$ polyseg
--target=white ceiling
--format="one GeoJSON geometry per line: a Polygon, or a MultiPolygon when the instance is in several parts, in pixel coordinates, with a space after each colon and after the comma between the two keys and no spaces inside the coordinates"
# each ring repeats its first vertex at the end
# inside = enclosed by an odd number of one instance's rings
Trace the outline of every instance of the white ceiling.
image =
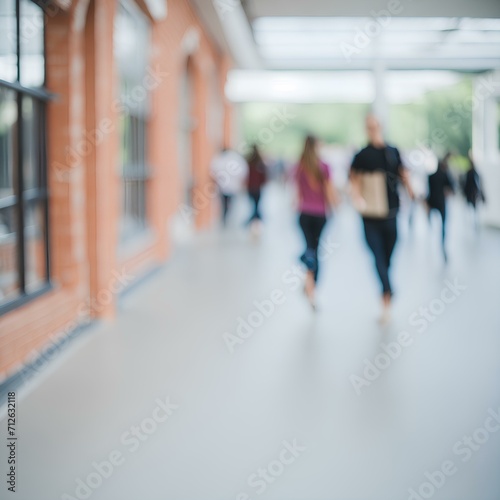
{"type": "Polygon", "coordinates": [[[237,68],[257,70],[371,70],[376,66],[392,70],[450,70],[476,72],[500,68],[500,0],[240,0],[191,0],[210,32],[221,48],[231,51],[237,68]]]}
{"type": "MultiPolygon", "coordinates": [[[[391,4],[391,0],[262,0],[241,0],[243,5],[250,19],[271,16],[316,16],[365,17],[373,15],[372,11],[386,10],[391,4]]],[[[399,15],[405,17],[463,17],[500,18],[500,0],[392,0],[398,3],[402,9],[399,15]]]]}
{"type": "Polygon", "coordinates": [[[500,19],[444,18],[421,18],[391,17],[383,18],[361,17],[266,17],[254,20],[252,24],[255,44],[265,67],[271,69],[330,69],[334,70],[371,69],[377,61],[389,69],[446,69],[468,71],[478,71],[500,67],[500,19]]]}

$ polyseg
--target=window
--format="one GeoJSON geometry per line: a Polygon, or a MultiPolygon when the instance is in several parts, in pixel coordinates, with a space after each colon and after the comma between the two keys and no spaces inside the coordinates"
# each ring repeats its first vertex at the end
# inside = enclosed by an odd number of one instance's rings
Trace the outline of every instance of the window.
{"type": "Polygon", "coordinates": [[[0,45],[0,314],[8,310],[48,287],[49,281],[49,264],[47,223],[48,219],[48,202],[45,149],[45,108],[49,95],[43,88],[45,77],[44,42],[44,11],[29,0],[0,0],[0,32],[7,34],[0,45]]]}
{"type": "Polygon", "coordinates": [[[500,100],[498,100],[497,103],[497,148],[500,153],[500,100]]]}
{"type": "Polygon", "coordinates": [[[147,125],[149,113],[149,100],[147,80],[148,60],[150,45],[150,28],[148,19],[133,2],[120,1],[115,19],[114,34],[114,49],[119,78],[118,100],[119,98],[121,144],[120,153],[120,170],[122,178],[122,209],[120,225],[120,240],[123,243],[147,227],[146,199],[146,184],[148,176],[147,161],[147,125]]]}

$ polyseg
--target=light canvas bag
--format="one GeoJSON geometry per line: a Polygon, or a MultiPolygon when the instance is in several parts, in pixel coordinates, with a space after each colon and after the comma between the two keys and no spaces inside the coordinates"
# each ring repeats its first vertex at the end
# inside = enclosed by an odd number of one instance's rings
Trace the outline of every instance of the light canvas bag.
{"type": "Polygon", "coordinates": [[[376,218],[388,218],[389,212],[387,186],[386,174],[382,171],[375,171],[373,172],[365,172],[360,174],[360,183],[361,195],[365,202],[365,205],[358,210],[362,216],[376,218]]]}

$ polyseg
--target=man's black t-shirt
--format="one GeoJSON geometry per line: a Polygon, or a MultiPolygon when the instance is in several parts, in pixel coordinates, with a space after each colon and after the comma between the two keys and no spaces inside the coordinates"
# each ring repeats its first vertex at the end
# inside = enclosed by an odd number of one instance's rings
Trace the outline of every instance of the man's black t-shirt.
{"type": "Polygon", "coordinates": [[[391,216],[396,214],[399,207],[399,201],[398,186],[401,179],[402,165],[400,154],[396,147],[386,146],[382,148],[377,148],[370,144],[355,155],[350,169],[355,172],[366,172],[381,171],[386,174],[387,191],[389,212],[391,216]]]}

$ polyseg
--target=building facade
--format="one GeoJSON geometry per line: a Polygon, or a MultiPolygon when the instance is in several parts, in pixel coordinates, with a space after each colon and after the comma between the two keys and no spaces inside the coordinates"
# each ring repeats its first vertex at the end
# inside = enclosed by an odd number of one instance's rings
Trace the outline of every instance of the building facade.
{"type": "Polygon", "coordinates": [[[168,259],[172,245],[169,228],[172,220],[179,217],[199,228],[206,227],[213,218],[214,207],[208,163],[217,149],[230,142],[231,108],[224,95],[226,77],[231,64],[230,56],[211,38],[189,0],[65,0],[37,3],[31,0],[10,0],[3,2],[2,31],[7,32],[8,46],[0,51],[0,269],[0,379],[7,378],[52,349],[79,326],[93,318],[113,318],[119,293],[147,272],[168,259]]]}

